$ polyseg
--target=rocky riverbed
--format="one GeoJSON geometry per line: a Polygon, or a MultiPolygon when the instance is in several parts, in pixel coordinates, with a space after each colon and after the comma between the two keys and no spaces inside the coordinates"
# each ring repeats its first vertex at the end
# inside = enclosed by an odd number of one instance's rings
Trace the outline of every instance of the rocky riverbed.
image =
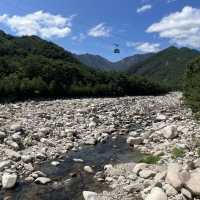
{"type": "MultiPolygon", "coordinates": [[[[65,177],[60,170],[69,167],[66,163],[67,157],[71,154],[75,157],[70,157],[73,163],[83,163],[77,167],[87,175],[91,183],[95,179],[94,187],[83,187],[78,189],[74,186],[69,188],[75,192],[82,189],[80,196],[72,199],[94,200],[98,199],[107,200],[117,199],[124,200],[140,199],[151,200],[173,200],[200,199],[200,126],[193,117],[191,111],[183,105],[180,93],[172,93],[164,96],[152,97],[134,97],[112,98],[84,99],[41,101],[33,101],[18,103],[0,104],[0,185],[1,189],[0,198],[13,199],[12,192],[17,193],[22,181],[26,189],[37,191],[39,185],[54,188],[60,183],[64,184],[77,176],[77,172],[70,171],[68,179],[63,182],[50,175],[55,171],[59,171],[59,177],[65,177]],[[106,144],[110,141],[117,141],[121,137],[125,138],[123,143],[130,147],[126,148],[126,152],[121,150],[122,143],[113,143],[107,150],[111,152],[110,147],[119,149],[108,159],[104,159],[102,162],[86,162],[88,156],[93,150],[89,151],[80,158],[78,152],[85,152],[84,148],[98,148],[99,144],[106,144]],[[146,155],[140,163],[135,164],[135,159],[130,157],[131,150],[134,157],[138,151],[146,155]],[[112,159],[114,154],[121,155],[115,158],[115,163],[112,159]],[[127,152],[130,159],[122,159],[123,155],[127,158],[127,152]],[[50,174],[47,166],[52,166],[50,174]],[[107,185],[101,188],[100,185],[107,185]],[[97,190],[98,186],[102,190],[97,190]]],[[[20,199],[40,199],[35,197],[36,193],[30,191],[29,196],[20,199]]],[[[39,198],[42,199],[59,199],[59,189],[51,198],[39,198]]],[[[85,184],[92,185],[87,180],[85,184]]],[[[47,192],[46,188],[41,189],[47,192]]]]}

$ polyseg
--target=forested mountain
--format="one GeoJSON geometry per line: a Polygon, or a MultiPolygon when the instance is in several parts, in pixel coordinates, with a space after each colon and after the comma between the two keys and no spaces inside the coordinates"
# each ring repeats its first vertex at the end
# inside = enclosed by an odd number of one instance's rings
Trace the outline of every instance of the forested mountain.
{"type": "Polygon", "coordinates": [[[140,77],[130,76],[126,74],[113,72],[111,73],[96,71],[79,62],[71,53],[53,43],[43,40],[38,37],[34,36],[15,37],[8,35],[1,31],[0,34],[0,98],[6,98],[17,99],[21,98],[44,97],[89,96],[115,96],[141,94],[157,94],[164,91],[161,87],[140,77]]]}
{"type": "Polygon", "coordinates": [[[187,64],[193,59],[200,55],[199,51],[187,48],[182,48],[170,47],[166,49],[155,54],[149,58],[142,62],[133,65],[128,69],[129,73],[140,75],[144,76],[151,80],[158,81],[176,88],[181,88],[182,86],[184,72],[185,72],[187,64]]]}
{"type": "Polygon", "coordinates": [[[91,68],[108,71],[113,70],[120,71],[124,71],[128,70],[129,67],[133,65],[141,62],[144,61],[149,58],[153,55],[153,53],[149,53],[147,54],[136,54],[136,55],[125,58],[124,59],[117,62],[111,62],[108,60],[98,55],[86,54],[79,55],[75,55],[75,56],[78,60],[91,68]]]}

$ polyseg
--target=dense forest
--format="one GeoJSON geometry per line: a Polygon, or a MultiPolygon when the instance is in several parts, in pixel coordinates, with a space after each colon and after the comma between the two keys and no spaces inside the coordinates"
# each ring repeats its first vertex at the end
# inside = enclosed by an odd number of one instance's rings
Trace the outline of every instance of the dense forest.
{"type": "Polygon", "coordinates": [[[4,32],[0,32],[0,98],[3,99],[13,99],[11,100],[21,99],[43,97],[71,97],[94,96],[112,96],[135,95],[159,94],[167,91],[167,89],[157,84],[140,77],[117,72],[104,72],[96,71],[80,63],[71,53],[52,43],[41,39],[35,36],[14,37],[6,34],[4,32]]]}
{"type": "Polygon", "coordinates": [[[129,72],[134,74],[141,75],[151,80],[157,81],[174,88],[175,89],[182,90],[183,88],[183,84],[184,74],[188,64],[189,63],[200,55],[200,52],[196,50],[184,47],[182,48],[173,47],[173,46],[156,53],[149,58],[142,62],[134,64],[129,68],[129,72]]]}
{"type": "Polygon", "coordinates": [[[184,94],[186,102],[198,116],[199,118],[200,116],[200,57],[196,59],[189,64],[186,71],[185,76],[184,94]]]}

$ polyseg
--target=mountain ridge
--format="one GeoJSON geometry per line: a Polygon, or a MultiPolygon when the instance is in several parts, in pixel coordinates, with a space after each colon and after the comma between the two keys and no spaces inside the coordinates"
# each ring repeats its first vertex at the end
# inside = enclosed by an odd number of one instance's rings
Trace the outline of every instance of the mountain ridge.
{"type": "Polygon", "coordinates": [[[153,55],[153,53],[141,54],[136,54],[132,56],[127,57],[121,60],[116,62],[112,62],[105,58],[99,55],[90,54],[86,53],[87,54],[79,54],[81,55],[74,54],[74,55],[78,60],[86,65],[91,68],[93,68],[99,70],[103,70],[107,71],[111,70],[122,71],[126,71],[131,65],[145,60],[153,55]]]}
{"type": "Polygon", "coordinates": [[[182,87],[183,77],[188,63],[197,57],[200,56],[200,52],[198,50],[192,49],[185,47],[178,48],[174,46],[171,46],[155,54],[151,57],[142,62],[136,64],[131,66],[128,70],[128,73],[134,74],[141,75],[155,81],[161,82],[167,85],[173,86],[178,86],[178,88],[182,87]]]}

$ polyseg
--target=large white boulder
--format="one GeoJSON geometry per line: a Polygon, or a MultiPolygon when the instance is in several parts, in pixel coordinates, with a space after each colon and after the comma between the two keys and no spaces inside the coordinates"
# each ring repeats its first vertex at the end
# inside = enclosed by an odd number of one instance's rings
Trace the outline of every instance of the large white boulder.
{"type": "Polygon", "coordinates": [[[10,189],[14,187],[16,183],[17,179],[17,175],[15,174],[4,173],[2,177],[2,187],[5,189],[10,189]]]}
{"type": "Polygon", "coordinates": [[[178,135],[178,131],[176,126],[169,125],[171,126],[168,126],[162,129],[161,132],[166,139],[173,139],[177,137],[178,135]]]}
{"type": "Polygon", "coordinates": [[[89,191],[83,191],[83,194],[84,200],[97,200],[97,193],[89,191]]]}
{"type": "Polygon", "coordinates": [[[191,173],[190,176],[189,180],[185,182],[185,187],[189,189],[192,193],[192,194],[196,195],[200,195],[200,170],[198,170],[196,171],[191,173]]]}
{"type": "Polygon", "coordinates": [[[167,171],[166,182],[173,186],[176,189],[180,189],[182,187],[183,183],[181,179],[180,173],[181,169],[181,168],[182,167],[177,164],[170,164],[168,167],[167,171]]]}
{"type": "Polygon", "coordinates": [[[39,177],[35,180],[35,184],[36,183],[44,185],[52,181],[51,180],[51,179],[47,177],[39,177]]]}

